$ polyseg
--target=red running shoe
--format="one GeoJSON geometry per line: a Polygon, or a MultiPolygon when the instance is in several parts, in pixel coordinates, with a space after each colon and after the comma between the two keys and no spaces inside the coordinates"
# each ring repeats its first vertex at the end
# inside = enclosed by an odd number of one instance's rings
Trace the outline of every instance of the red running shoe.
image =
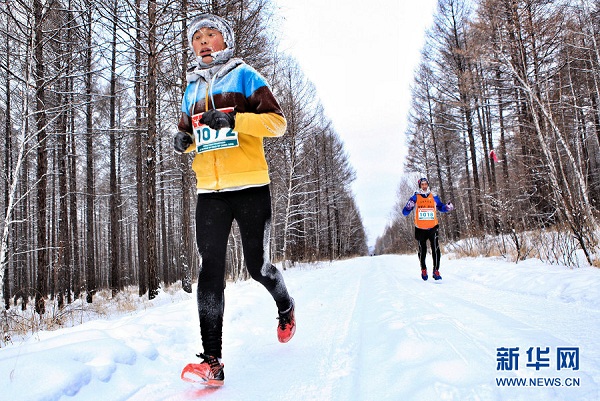
{"type": "Polygon", "coordinates": [[[291,307],[287,311],[283,312],[279,312],[277,332],[279,342],[283,343],[287,343],[294,335],[296,328],[294,310],[295,312],[295,303],[293,299],[291,301],[291,307]]]}
{"type": "Polygon", "coordinates": [[[201,354],[196,355],[204,361],[198,364],[191,363],[185,366],[181,374],[181,378],[185,381],[196,383],[200,383],[206,386],[213,387],[223,386],[224,382],[224,365],[219,361],[217,357],[201,354]]]}
{"type": "Polygon", "coordinates": [[[433,278],[436,280],[441,280],[442,278],[439,272],[439,270],[434,270],[433,273],[433,278]]]}
{"type": "Polygon", "coordinates": [[[421,271],[422,275],[421,273],[422,278],[424,281],[428,280],[428,278],[427,269],[422,269],[421,271]]]}

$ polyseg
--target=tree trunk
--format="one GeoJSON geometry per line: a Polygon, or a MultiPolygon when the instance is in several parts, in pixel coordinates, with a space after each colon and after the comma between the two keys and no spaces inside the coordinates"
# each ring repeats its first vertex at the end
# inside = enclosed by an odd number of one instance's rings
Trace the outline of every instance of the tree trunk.
{"type": "Polygon", "coordinates": [[[496,68],[496,79],[497,83],[496,86],[497,90],[498,108],[498,119],[500,131],[500,135],[499,152],[501,160],[502,166],[502,172],[505,184],[508,184],[509,180],[507,147],[506,146],[504,112],[504,101],[502,93],[501,82],[501,72],[499,68],[496,68]]]}
{"type": "Polygon", "coordinates": [[[136,156],[136,183],[137,205],[137,228],[138,250],[138,262],[139,266],[138,270],[139,296],[143,296],[148,289],[147,272],[147,252],[146,213],[145,177],[143,148],[144,144],[142,104],[142,53],[140,48],[142,41],[141,4],[141,0],[136,0],[135,6],[136,16],[136,39],[135,52],[135,81],[134,86],[136,110],[136,134],[135,138],[136,156]]]}
{"type": "MultiPolygon", "coordinates": [[[[67,109],[59,110],[59,115],[57,121],[57,137],[58,147],[57,152],[59,208],[58,213],[58,239],[56,243],[58,244],[58,257],[56,265],[56,290],[58,305],[59,309],[63,307],[68,290],[68,272],[71,268],[71,247],[69,237],[68,187],[67,154],[67,109]]],[[[63,95],[59,93],[57,102],[60,106],[65,103],[63,95]]],[[[64,84],[63,93],[68,93],[68,79],[64,79],[64,84]]]]}
{"type": "Polygon", "coordinates": [[[156,111],[157,103],[157,88],[156,77],[158,65],[158,61],[156,45],[156,27],[157,23],[156,14],[156,0],[148,0],[148,21],[149,25],[148,42],[148,114],[148,137],[146,147],[147,151],[146,155],[147,171],[147,206],[146,217],[148,257],[147,266],[149,299],[154,299],[158,293],[159,286],[157,269],[156,228],[156,158],[157,126],[156,121],[157,115],[156,111]]]}
{"type": "Polygon", "coordinates": [[[110,197],[109,202],[110,212],[110,244],[109,248],[110,262],[110,286],[113,298],[118,293],[121,287],[120,282],[120,252],[119,235],[120,231],[119,222],[119,212],[117,179],[116,152],[117,142],[116,138],[117,134],[116,113],[116,61],[118,0],[113,0],[113,16],[111,51],[111,64],[109,125],[110,129],[109,134],[110,170],[110,197]]]}
{"type": "Polygon", "coordinates": [[[43,44],[45,37],[43,28],[44,22],[43,6],[41,0],[33,0],[33,7],[35,34],[34,43],[35,71],[36,103],[36,113],[35,117],[37,132],[37,196],[37,240],[38,244],[37,259],[37,272],[35,306],[35,312],[41,315],[45,313],[45,299],[48,293],[48,280],[49,258],[46,238],[47,232],[47,174],[48,168],[47,145],[46,141],[47,137],[46,127],[47,121],[45,92],[46,88],[44,59],[43,54],[43,44]]]}
{"type": "MultiPolygon", "coordinates": [[[[180,161],[181,179],[181,195],[182,237],[179,260],[181,268],[182,287],[186,293],[192,293],[192,276],[191,257],[192,253],[191,228],[191,213],[190,190],[193,186],[191,167],[189,161],[190,157],[189,154],[183,154],[180,161]]],[[[188,0],[181,0],[182,28],[182,40],[181,44],[182,50],[182,68],[181,83],[182,87],[181,98],[187,85],[186,74],[188,59],[187,22],[187,18],[188,0]]]]}
{"type": "Polygon", "coordinates": [[[86,290],[86,302],[92,303],[94,294],[97,290],[96,277],[96,266],[94,233],[95,227],[95,181],[93,141],[93,120],[92,87],[93,83],[92,68],[92,0],[87,0],[87,12],[86,31],[86,55],[85,59],[86,67],[85,83],[86,91],[86,200],[85,218],[86,234],[86,257],[85,268],[86,290]]]}
{"type": "Polygon", "coordinates": [[[12,120],[11,115],[12,111],[11,100],[11,77],[9,73],[11,67],[9,53],[10,53],[9,30],[9,24],[7,18],[5,42],[6,59],[5,68],[6,72],[5,91],[6,95],[5,126],[4,174],[6,178],[4,194],[4,215],[5,217],[4,224],[8,230],[6,240],[2,242],[3,251],[6,248],[4,252],[0,254],[0,282],[2,282],[2,293],[5,305],[5,309],[9,309],[11,293],[10,292],[8,253],[8,249],[12,235],[9,225],[9,218],[13,212],[9,209],[10,205],[10,192],[9,188],[13,179],[13,175],[16,176],[17,172],[12,172],[12,161],[11,157],[12,149],[12,120]]]}
{"type": "MultiPolygon", "coordinates": [[[[70,234],[71,240],[73,268],[73,282],[72,287],[74,291],[74,298],[77,299],[81,296],[82,287],[81,278],[81,273],[79,231],[79,222],[77,200],[77,151],[76,147],[74,110],[72,108],[71,113],[69,149],[68,167],[69,171],[70,191],[69,197],[70,203],[70,226],[71,232],[70,234]]],[[[73,96],[70,96],[71,104],[74,104],[73,96]]],[[[71,94],[73,90],[73,82],[71,79],[71,94]]]]}

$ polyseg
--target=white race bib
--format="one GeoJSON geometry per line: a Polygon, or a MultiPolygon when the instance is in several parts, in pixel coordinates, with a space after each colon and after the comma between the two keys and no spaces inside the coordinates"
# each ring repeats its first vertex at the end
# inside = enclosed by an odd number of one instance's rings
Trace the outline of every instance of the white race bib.
{"type": "MultiPolygon", "coordinates": [[[[219,130],[215,130],[204,124],[200,123],[203,112],[192,116],[192,123],[196,144],[196,149],[197,153],[202,153],[215,150],[235,147],[239,147],[238,133],[231,128],[223,128],[219,130]]],[[[224,108],[219,110],[226,113],[233,111],[233,108],[224,108]]]]}
{"type": "Polygon", "coordinates": [[[418,220],[427,221],[431,221],[435,219],[435,209],[431,208],[420,208],[418,211],[418,220]]]}

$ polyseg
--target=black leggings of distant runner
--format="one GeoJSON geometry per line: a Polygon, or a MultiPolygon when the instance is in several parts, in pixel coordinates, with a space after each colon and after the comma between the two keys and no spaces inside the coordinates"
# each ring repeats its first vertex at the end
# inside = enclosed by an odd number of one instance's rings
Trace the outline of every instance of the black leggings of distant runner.
{"type": "Polygon", "coordinates": [[[269,241],[271,214],[271,201],[269,185],[241,190],[198,194],[196,213],[196,239],[201,262],[197,295],[201,334],[204,354],[221,357],[227,244],[233,220],[235,219],[240,230],[244,257],[247,269],[251,277],[264,285],[276,302],[279,311],[286,311],[291,305],[291,300],[280,272],[269,261],[269,241]]]}
{"type": "Polygon", "coordinates": [[[433,270],[439,270],[441,254],[438,238],[438,230],[439,226],[436,226],[430,229],[422,229],[415,227],[415,238],[418,242],[419,245],[418,254],[421,269],[426,269],[427,241],[429,240],[431,246],[433,262],[433,270]]]}

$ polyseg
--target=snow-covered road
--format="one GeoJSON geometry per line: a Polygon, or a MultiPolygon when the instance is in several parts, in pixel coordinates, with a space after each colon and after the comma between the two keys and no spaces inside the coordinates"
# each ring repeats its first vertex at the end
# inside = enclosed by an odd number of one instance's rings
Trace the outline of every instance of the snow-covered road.
{"type": "Polygon", "coordinates": [[[122,400],[137,401],[202,399],[211,400],[425,400],[580,400],[597,401],[600,394],[600,270],[592,268],[568,269],[530,260],[517,265],[493,259],[442,259],[442,281],[421,281],[415,255],[360,258],[283,272],[287,285],[296,302],[297,333],[287,345],[276,342],[276,307],[267,292],[255,281],[227,284],[224,341],[225,385],[217,390],[197,388],[179,380],[180,369],[200,351],[195,297],[182,293],[147,310],[110,320],[87,322],[77,327],[39,334],[26,342],[0,349],[0,383],[3,400],[122,400]]]}

